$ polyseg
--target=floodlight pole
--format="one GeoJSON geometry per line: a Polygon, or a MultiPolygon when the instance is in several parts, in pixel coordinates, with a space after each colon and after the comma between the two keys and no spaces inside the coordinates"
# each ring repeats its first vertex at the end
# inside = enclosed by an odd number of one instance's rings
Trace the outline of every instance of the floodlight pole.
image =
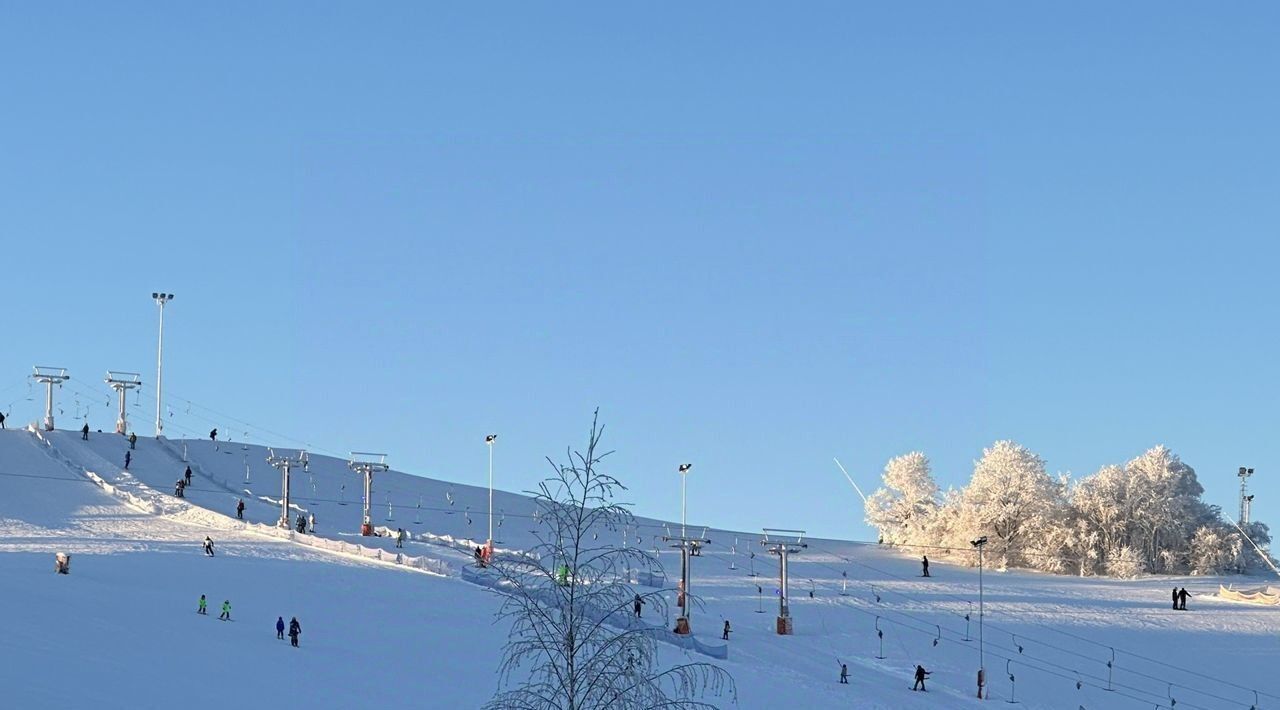
{"type": "Polygon", "coordinates": [[[980,658],[978,699],[985,699],[983,691],[985,682],[984,627],[984,590],[983,585],[984,551],[988,537],[984,536],[970,542],[977,549],[979,557],[979,640],[980,658]]]}
{"type": "Polygon", "coordinates": [[[36,366],[32,378],[37,382],[46,385],[46,411],[43,423],[44,430],[53,431],[55,427],[53,413],[53,385],[60,385],[71,377],[66,372],[65,368],[59,368],[36,366]]]}
{"type": "Polygon", "coordinates": [[[128,391],[141,386],[141,382],[138,374],[108,371],[105,381],[118,395],[118,418],[116,424],[116,433],[123,435],[127,433],[126,396],[128,391]]]}
{"type": "Polygon", "coordinates": [[[1240,487],[1240,509],[1238,519],[1241,525],[1245,525],[1249,522],[1250,508],[1249,502],[1251,498],[1247,496],[1247,480],[1254,472],[1254,468],[1239,467],[1240,487]]]}
{"type": "Polygon", "coordinates": [[[152,296],[159,308],[159,327],[157,361],[156,396],[155,436],[160,437],[163,430],[162,407],[162,382],[163,360],[163,329],[165,305],[175,297],[173,293],[153,292],[152,296]]]}
{"type": "Polygon", "coordinates": [[[296,458],[276,455],[273,449],[268,449],[267,463],[282,471],[282,486],[281,515],[278,526],[288,530],[291,526],[290,513],[290,473],[293,466],[301,465],[306,471],[309,467],[309,462],[306,450],[301,451],[296,458]]]}
{"type": "Polygon", "coordinates": [[[678,471],[681,476],[681,534],[677,539],[667,535],[662,540],[676,543],[671,547],[678,547],[681,556],[680,565],[681,574],[677,600],[682,612],[678,618],[675,632],[682,635],[691,633],[690,619],[692,602],[691,593],[691,553],[693,545],[705,545],[711,543],[709,539],[688,537],[686,524],[687,502],[686,492],[687,476],[691,469],[691,463],[679,464],[678,471]]]}
{"type": "Polygon", "coordinates": [[[497,436],[496,434],[491,434],[486,437],[485,441],[488,447],[489,461],[489,498],[488,543],[492,548],[493,538],[493,452],[497,436]]]}

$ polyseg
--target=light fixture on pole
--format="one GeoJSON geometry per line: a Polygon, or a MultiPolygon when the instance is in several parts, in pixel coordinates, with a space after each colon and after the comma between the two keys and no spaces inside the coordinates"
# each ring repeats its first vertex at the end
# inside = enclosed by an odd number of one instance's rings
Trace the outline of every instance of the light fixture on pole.
{"type": "Polygon", "coordinates": [[[668,535],[663,537],[663,541],[674,542],[672,546],[679,548],[681,556],[681,577],[677,592],[677,606],[682,610],[676,622],[675,633],[683,635],[691,633],[691,626],[689,621],[691,604],[690,590],[691,582],[691,554],[701,545],[709,544],[711,540],[700,538],[688,538],[686,528],[686,486],[687,476],[691,469],[691,464],[686,463],[678,465],[678,471],[681,475],[682,504],[681,509],[681,534],[677,539],[668,535]]]}
{"type": "Polygon", "coordinates": [[[984,548],[988,541],[986,535],[971,541],[971,545],[977,549],[979,557],[979,632],[980,666],[978,676],[978,699],[984,699],[985,671],[984,643],[983,639],[984,623],[984,593],[983,586],[984,548]]]}
{"type": "Polygon", "coordinates": [[[159,326],[157,364],[155,437],[160,437],[163,430],[162,407],[162,382],[163,360],[163,330],[165,305],[175,298],[173,293],[153,292],[152,296],[159,308],[159,326]]]}
{"type": "Polygon", "coordinates": [[[1247,479],[1252,476],[1254,472],[1254,468],[1239,467],[1240,486],[1240,506],[1238,520],[1241,526],[1246,525],[1249,521],[1250,511],[1252,496],[1247,496],[1247,479]]]}
{"type": "Polygon", "coordinates": [[[682,521],[681,536],[684,537],[687,535],[686,528],[686,488],[687,476],[691,469],[691,464],[687,463],[679,464],[678,470],[681,475],[682,489],[682,521]]]}

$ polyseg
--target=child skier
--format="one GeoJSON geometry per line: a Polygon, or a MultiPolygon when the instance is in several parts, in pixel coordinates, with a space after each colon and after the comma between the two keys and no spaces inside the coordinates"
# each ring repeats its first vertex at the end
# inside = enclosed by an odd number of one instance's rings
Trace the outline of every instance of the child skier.
{"type": "Polygon", "coordinates": [[[285,625],[282,616],[278,618],[276,623],[277,637],[278,639],[283,640],[284,636],[285,625]]]}
{"type": "Polygon", "coordinates": [[[197,613],[203,615],[207,615],[207,607],[206,596],[203,594],[201,594],[198,603],[198,609],[197,613]]]}
{"type": "Polygon", "coordinates": [[[230,620],[231,606],[229,600],[224,600],[222,607],[222,612],[219,618],[221,620],[230,620]]]}

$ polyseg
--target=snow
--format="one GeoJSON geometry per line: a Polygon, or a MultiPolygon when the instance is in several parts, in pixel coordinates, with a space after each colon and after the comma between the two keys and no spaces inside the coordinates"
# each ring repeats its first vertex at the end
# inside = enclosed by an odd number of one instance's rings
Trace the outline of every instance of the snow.
{"type": "MultiPolygon", "coordinates": [[[[0,592],[9,612],[1,642],[0,691],[8,707],[205,708],[285,702],[316,708],[382,706],[477,707],[493,694],[505,630],[492,620],[499,601],[492,592],[460,578],[472,545],[486,538],[487,490],[392,471],[374,478],[374,523],[414,535],[399,551],[391,538],[360,538],[360,479],[338,459],[313,455],[309,472],[294,472],[294,503],[317,517],[317,536],[276,532],[280,479],[261,446],[139,438],[129,473],[120,470],[128,442],[112,434],[47,433],[0,432],[0,592]],[[275,618],[297,616],[304,627],[299,650],[274,637],[275,618]],[[196,478],[184,501],[170,495],[184,467],[183,443],[196,478]],[[300,543],[316,541],[381,552],[382,560],[300,543]],[[394,563],[396,554],[435,561],[444,574],[394,563]],[[53,552],[72,553],[71,575],[53,574],[53,552]],[[232,600],[234,624],[216,620],[222,599],[232,600]],[[217,558],[205,558],[199,548],[205,534],[216,540],[217,558]],[[194,614],[200,593],[209,595],[209,617],[194,614]],[[246,523],[234,520],[234,503],[244,498],[246,523]]],[[[738,707],[936,708],[976,706],[978,571],[931,556],[931,579],[920,578],[918,557],[875,545],[818,539],[791,560],[793,637],[774,634],[776,560],[763,552],[756,533],[709,530],[713,543],[693,560],[693,591],[705,605],[692,611],[694,632],[707,644],[717,644],[724,617],[734,625],[728,660],[718,661],[736,678],[738,707]],[[927,695],[908,690],[916,663],[932,671],[927,695]],[[850,685],[838,685],[839,660],[850,665],[850,685]],[[972,601],[971,642],[962,640],[972,601]],[[753,550],[759,578],[748,577],[753,550]]],[[[1007,666],[1016,678],[1016,699],[1028,708],[1148,708],[1177,701],[1177,708],[1248,708],[1255,700],[1250,688],[1265,692],[1260,707],[1280,706],[1275,637],[1280,609],[1227,602],[1214,596],[1221,582],[1256,588],[1273,580],[1235,577],[1149,577],[1127,581],[986,570],[983,576],[989,703],[1010,699],[1007,666]],[[1178,585],[1193,593],[1187,613],[1170,609],[1169,590],[1178,585]],[[1115,647],[1114,693],[1105,691],[1110,647],[1115,647]]],[[[500,550],[530,545],[531,502],[518,494],[497,492],[494,505],[506,515],[497,535],[500,550]]],[[[660,521],[643,520],[626,542],[658,550],[672,581],[679,555],[654,540],[665,532],[660,521]]],[[[665,644],[663,662],[710,659],[665,644]]]]}

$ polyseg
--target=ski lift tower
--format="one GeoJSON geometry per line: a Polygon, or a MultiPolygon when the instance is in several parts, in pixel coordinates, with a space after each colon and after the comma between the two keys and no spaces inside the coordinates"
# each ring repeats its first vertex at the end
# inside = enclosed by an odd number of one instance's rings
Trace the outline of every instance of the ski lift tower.
{"type": "Polygon", "coordinates": [[[348,464],[349,468],[363,476],[363,513],[361,529],[361,535],[368,536],[373,534],[371,519],[371,484],[374,473],[381,473],[389,470],[389,465],[385,462],[386,454],[365,452],[351,452],[351,458],[348,464]]]}
{"type": "Polygon", "coordinates": [[[63,382],[70,378],[65,368],[34,366],[34,373],[31,377],[37,382],[46,385],[46,411],[43,423],[44,431],[54,431],[53,402],[53,387],[56,383],[60,388],[63,382]]]}
{"type": "Polygon", "coordinates": [[[1254,472],[1253,468],[1240,467],[1238,474],[1241,482],[1240,487],[1240,509],[1238,519],[1241,527],[1249,522],[1251,503],[1253,496],[1247,495],[1247,479],[1252,476],[1254,472]]]}
{"type": "Polygon", "coordinates": [[[281,455],[276,453],[274,449],[268,448],[267,462],[282,472],[282,484],[281,517],[277,526],[287,530],[291,528],[290,511],[290,472],[292,468],[300,466],[305,470],[309,470],[309,459],[306,450],[299,451],[296,456],[281,455]]]}
{"type": "Polygon", "coordinates": [[[118,417],[116,425],[116,433],[123,435],[127,433],[126,408],[126,396],[128,391],[140,387],[142,383],[138,373],[134,373],[114,371],[107,371],[105,381],[118,395],[118,417]]]}
{"type": "Polygon", "coordinates": [[[779,588],[779,615],[777,619],[776,630],[778,635],[789,635],[793,633],[792,622],[789,611],[788,594],[788,559],[790,555],[798,553],[807,548],[807,544],[803,542],[804,530],[771,529],[765,528],[761,544],[771,554],[777,555],[780,561],[779,588]]]}
{"type": "Polygon", "coordinates": [[[687,477],[691,469],[691,463],[679,464],[678,470],[681,476],[682,488],[681,535],[677,537],[669,535],[662,537],[663,541],[671,543],[671,547],[680,549],[680,566],[681,576],[677,593],[677,606],[682,610],[676,622],[675,634],[686,635],[691,633],[690,617],[691,601],[690,593],[691,577],[690,558],[698,547],[710,544],[710,540],[705,538],[705,528],[702,537],[691,537],[687,535],[686,518],[686,498],[685,494],[687,477]]]}

